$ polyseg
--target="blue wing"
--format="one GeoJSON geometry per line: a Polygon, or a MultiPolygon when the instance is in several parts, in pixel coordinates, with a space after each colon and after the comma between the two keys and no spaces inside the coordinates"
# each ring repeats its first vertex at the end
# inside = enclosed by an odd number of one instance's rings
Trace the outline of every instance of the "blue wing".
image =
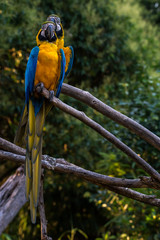
{"type": "Polygon", "coordinates": [[[58,82],[59,82],[56,93],[56,97],[59,97],[61,90],[61,89],[63,82],[65,74],[65,67],[66,63],[64,51],[61,49],[60,48],[61,62],[61,68],[60,77],[58,82]]]}
{"type": "Polygon", "coordinates": [[[28,121],[28,106],[30,94],[33,90],[34,84],[35,75],[36,71],[37,61],[38,57],[39,49],[40,48],[37,47],[33,48],[30,54],[29,61],[28,59],[25,75],[25,103],[21,117],[21,119],[19,125],[14,141],[17,145],[22,146],[25,141],[26,126],[28,121]]]}
{"type": "Polygon", "coordinates": [[[69,47],[71,51],[71,56],[68,68],[65,74],[65,79],[67,77],[70,72],[72,68],[74,57],[74,51],[72,46],[69,46],[69,47]]]}
{"type": "Polygon", "coordinates": [[[35,76],[37,64],[39,49],[39,47],[37,46],[33,48],[30,54],[25,73],[25,102],[28,106],[29,99],[29,96],[33,91],[35,76]]]}
{"type": "MultiPolygon", "coordinates": [[[[30,95],[33,91],[34,85],[35,76],[37,65],[38,56],[39,52],[39,47],[37,46],[33,48],[30,54],[25,73],[25,104],[27,104],[27,109],[28,107],[29,99],[30,95]]],[[[45,98],[34,98],[34,96],[31,97],[35,112],[35,116],[36,116],[40,109],[43,103],[43,99],[45,98]]]]}

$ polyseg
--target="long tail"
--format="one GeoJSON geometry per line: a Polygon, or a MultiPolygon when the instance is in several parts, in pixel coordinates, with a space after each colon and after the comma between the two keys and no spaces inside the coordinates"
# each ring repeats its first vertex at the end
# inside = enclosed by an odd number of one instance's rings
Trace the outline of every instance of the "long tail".
{"type": "Polygon", "coordinates": [[[36,208],[38,206],[39,194],[40,181],[41,171],[41,167],[42,149],[42,139],[43,129],[45,118],[45,101],[41,108],[36,117],[35,132],[34,145],[33,143],[32,155],[33,173],[33,183],[32,187],[33,191],[33,201],[36,208]]]}
{"type": "Polygon", "coordinates": [[[36,222],[36,210],[38,205],[39,195],[40,184],[41,172],[41,168],[42,148],[42,135],[45,117],[45,102],[42,106],[40,110],[36,116],[35,115],[34,107],[32,102],[33,101],[29,100],[29,104],[28,123],[28,139],[27,143],[26,162],[26,198],[29,199],[30,197],[30,207],[32,224],[36,222]]]}

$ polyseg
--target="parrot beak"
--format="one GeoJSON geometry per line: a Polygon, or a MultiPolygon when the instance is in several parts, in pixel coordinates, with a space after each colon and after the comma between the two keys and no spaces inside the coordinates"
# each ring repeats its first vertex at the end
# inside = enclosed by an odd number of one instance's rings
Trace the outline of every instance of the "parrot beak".
{"type": "Polygon", "coordinates": [[[55,30],[53,25],[51,24],[49,25],[48,25],[47,29],[45,31],[45,35],[48,41],[50,42],[54,40],[56,40],[56,38],[55,31],[53,30],[55,30]]]}

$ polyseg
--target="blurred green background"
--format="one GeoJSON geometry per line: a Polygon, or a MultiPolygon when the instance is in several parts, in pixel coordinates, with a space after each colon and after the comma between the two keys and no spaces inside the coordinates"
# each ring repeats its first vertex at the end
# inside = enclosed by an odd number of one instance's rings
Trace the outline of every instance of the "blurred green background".
{"type": "MultiPolygon", "coordinates": [[[[65,82],[89,91],[95,96],[112,107],[137,121],[159,136],[160,136],[160,9],[160,0],[70,0],[44,0],[0,0],[0,99],[0,136],[12,142],[18,125],[24,101],[24,74],[27,61],[30,51],[36,44],[35,37],[42,23],[49,14],[55,13],[61,17],[65,32],[65,46],[72,45],[75,52],[75,58],[72,72],[65,82]]],[[[55,240],[64,234],[62,240],[70,238],[71,232],[65,232],[69,230],[75,233],[75,240],[84,240],[87,235],[90,240],[108,240],[112,239],[135,240],[160,240],[160,212],[158,208],[143,204],[117,195],[69,175],[59,174],[49,171],[45,171],[45,205],[48,222],[48,234],[55,240]]],[[[112,176],[134,178],[144,174],[143,170],[139,169],[132,161],[111,144],[85,125],[57,109],[53,109],[48,116],[44,130],[43,153],[56,157],[63,157],[69,161],[87,169],[112,176]]],[[[122,127],[81,103],[62,94],[60,98],[65,102],[85,112],[90,117],[95,120],[122,140],[151,164],[159,171],[160,167],[159,154],[154,148],[122,127]]],[[[0,238],[2,240],[17,240],[40,239],[40,224],[38,218],[37,225],[32,225],[30,219],[29,206],[28,202],[21,210],[15,219],[8,227],[0,238]]],[[[0,162],[0,179],[1,185],[15,170],[18,165],[8,162],[0,162]]],[[[155,192],[149,189],[142,192],[151,193],[155,192]]]]}

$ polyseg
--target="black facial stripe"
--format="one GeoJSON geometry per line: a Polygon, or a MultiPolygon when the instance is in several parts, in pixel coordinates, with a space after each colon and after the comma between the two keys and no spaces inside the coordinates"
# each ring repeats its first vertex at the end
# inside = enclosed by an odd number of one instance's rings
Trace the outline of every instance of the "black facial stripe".
{"type": "Polygon", "coordinates": [[[63,34],[62,29],[58,31],[56,31],[56,33],[58,38],[60,38],[63,34]]]}

